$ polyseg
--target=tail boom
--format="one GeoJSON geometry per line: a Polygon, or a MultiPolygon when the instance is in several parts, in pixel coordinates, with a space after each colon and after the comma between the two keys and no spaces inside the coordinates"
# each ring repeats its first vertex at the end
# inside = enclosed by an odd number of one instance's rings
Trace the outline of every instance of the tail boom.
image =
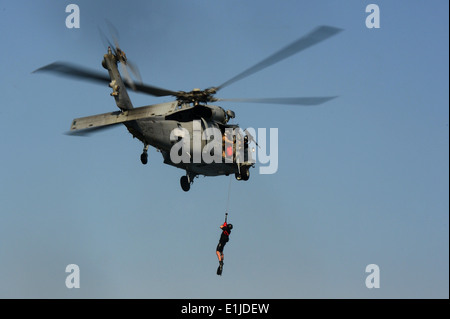
{"type": "Polygon", "coordinates": [[[109,75],[111,79],[109,86],[114,90],[111,94],[114,98],[117,106],[122,110],[128,110],[133,108],[133,106],[127,92],[126,86],[125,85],[120,74],[117,66],[118,60],[112,52],[110,48],[108,48],[108,53],[104,55],[104,58],[102,64],[104,68],[108,70],[109,75]]]}

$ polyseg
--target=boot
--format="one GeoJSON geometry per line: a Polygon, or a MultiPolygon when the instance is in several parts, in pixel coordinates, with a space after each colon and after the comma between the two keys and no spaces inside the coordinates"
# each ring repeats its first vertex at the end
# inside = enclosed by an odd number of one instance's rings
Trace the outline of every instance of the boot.
{"type": "Polygon", "coordinates": [[[222,275],[223,265],[223,261],[220,261],[219,264],[219,266],[217,270],[217,275],[222,275]]]}

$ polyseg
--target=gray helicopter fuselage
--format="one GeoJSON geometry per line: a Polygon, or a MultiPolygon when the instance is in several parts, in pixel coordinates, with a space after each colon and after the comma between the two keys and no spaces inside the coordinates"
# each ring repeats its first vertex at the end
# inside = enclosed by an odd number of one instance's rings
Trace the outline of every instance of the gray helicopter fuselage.
{"type": "MultiPolygon", "coordinates": [[[[141,140],[146,145],[151,145],[161,152],[164,159],[164,163],[170,165],[180,168],[197,175],[214,176],[234,174],[239,173],[239,168],[236,162],[228,163],[219,155],[220,159],[211,163],[206,163],[203,159],[202,153],[208,143],[214,143],[218,144],[217,149],[223,150],[222,140],[209,139],[205,134],[206,130],[216,130],[223,133],[225,129],[232,129],[237,135],[239,139],[243,139],[243,135],[240,131],[238,125],[229,125],[225,123],[225,111],[219,106],[210,105],[192,106],[188,104],[181,104],[174,102],[170,102],[154,105],[146,106],[153,116],[123,123],[133,136],[141,140]],[[177,131],[183,131],[183,138],[187,139],[189,161],[183,161],[178,163],[174,163],[171,158],[170,153],[175,144],[181,140],[173,133],[177,131]],[[199,117],[201,112],[206,117],[208,118],[199,117]],[[199,158],[200,162],[194,159],[199,158]]],[[[244,165],[251,165],[252,158],[246,156],[246,163],[240,163],[244,165]]]]}

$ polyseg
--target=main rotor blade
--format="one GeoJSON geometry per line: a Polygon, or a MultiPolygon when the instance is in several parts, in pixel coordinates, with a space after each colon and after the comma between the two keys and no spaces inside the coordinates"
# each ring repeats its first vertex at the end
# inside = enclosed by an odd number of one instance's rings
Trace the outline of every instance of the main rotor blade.
{"type": "MultiPolygon", "coordinates": [[[[32,72],[50,72],[69,77],[72,77],[80,79],[86,79],[95,82],[100,83],[104,83],[109,84],[111,81],[110,77],[98,71],[92,70],[72,64],[60,62],[55,62],[40,68],[32,72]]],[[[155,96],[178,96],[177,92],[160,88],[146,84],[142,84],[134,83],[135,91],[149,94],[155,96]]],[[[134,89],[125,81],[125,86],[131,89],[134,89]]]]}
{"type": "MultiPolygon", "coordinates": [[[[178,97],[179,93],[177,92],[161,88],[160,88],[146,84],[134,83],[136,93],[137,92],[146,93],[151,95],[160,97],[165,96],[173,96],[178,97]]],[[[130,85],[126,84],[128,88],[129,86],[130,85]]]]}
{"type": "Polygon", "coordinates": [[[78,66],[71,64],[60,62],[55,62],[40,68],[31,73],[42,72],[50,72],[69,77],[72,77],[82,79],[87,79],[95,82],[104,83],[110,83],[110,78],[106,75],[98,71],[90,70],[86,68],[78,66]]]}
{"type": "Polygon", "coordinates": [[[289,45],[260,62],[239,74],[217,87],[217,91],[218,90],[231,84],[235,82],[251,75],[265,68],[291,56],[316,44],[327,39],[343,30],[341,29],[329,26],[320,26],[315,29],[311,32],[289,45]]]}
{"type": "Polygon", "coordinates": [[[217,99],[217,101],[236,102],[253,103],[274,104],[278,104],[297,105],[310,106],[319,105],[324,103],[337,97],[338,96],[332,96],[330,97],[302,97],[280,98],[243,98],[221,99],[217,99]]]}

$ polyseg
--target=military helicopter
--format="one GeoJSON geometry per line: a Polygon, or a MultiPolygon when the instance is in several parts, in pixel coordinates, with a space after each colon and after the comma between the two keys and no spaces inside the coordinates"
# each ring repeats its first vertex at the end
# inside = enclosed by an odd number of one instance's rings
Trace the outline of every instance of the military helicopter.
{"type": "Polygon", "coordinates": [[[299,39],[256,64],[219,85],[204,89],[196,89],[189,91],[174,91],[132,80],[127,70],[127,66],[137,75],[136,69],[128,60],[125,53],[120,48],[117,41],[113,44],[108,41],[107,53],[103,56],[102,65],[108,71],[109,75],[65,62],[55,62],[40,68],[33,72],[48,72],[109,85],[119,111],[73,119],[69,134],[80,135],[92,133],[111,126],[123,124],[133,136],[141,141],[144,146],[140,159],[143,165],[148,163],[148,146],[154,147],[162,153],[164,163],[185,170],[187,174],[180,178],[181,188],[187,192],[198,175],[215,176],[234,174],[237,180],[248,180],[250,176],[250,169],[256,165],[249,148],[249,143],[254,140],[252,136],[235,124],[230,124],[229,120],[235,118],[234,110],[226,110],[219,106],[210,104],[219,101],[276,104],[307,105],[319,105],[337,97],[255,98],[223,99],[214,97],[216,93],[225,87],[331,37],[343,30],[329,26],[319,26],[299,39]],[[176,97],[173,102],[134,107],[129,97],[127,89],[158,97],[169,96],[176,97]],[[221,136],[214,135],[214,147],[204,148],[211,140],[204,138],[196,144],[195,137],[206,136],[211,129],[220,132],[221,136]],[[206,161],[202,155],[205,150],[210,153],[216,153],[215,161],[206,161]],[[229,131],[233,133],[231,142],[227,140],[233,148],[227,148],[224,134],[229,131]],[[187,149],[180,148],[177,152],[173,152],[174,145],[183,142],[187,149]],[[176,162],[173,158],[175,153],[179,156],[183,155],[186,160],[176,162]],[[122,76],[119,71],[118,64],[122,67],[122,76]],[[225,154],[225,149],[232,151],[225,154]]]}

